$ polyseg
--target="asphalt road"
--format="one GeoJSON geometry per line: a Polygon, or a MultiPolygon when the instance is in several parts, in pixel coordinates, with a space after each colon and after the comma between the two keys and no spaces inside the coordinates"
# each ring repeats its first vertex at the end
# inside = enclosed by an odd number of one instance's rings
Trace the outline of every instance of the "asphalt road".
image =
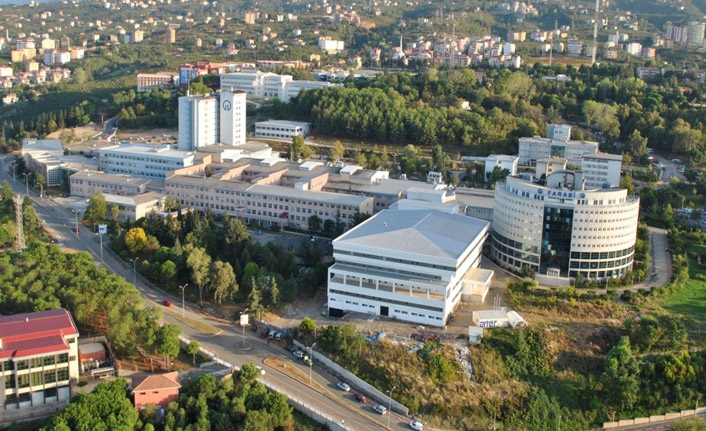
{"type": "MultiPolygon", "coordinates": [[[[348,429],[361,431],[386,429],[387,416],[381,416],[371,410],[372,404],[362,405],[354,401],[351,393],[345,393],[335,388],[336,380],[316,365],[313,369],[313,380],[330,389],[331,394],[320,393],[311,387],[265,365],[262,361],[267,357],[280,356],[307,374],[309,370],[282,348],[267,345],[266,340],[255,337],[247,330],[245,335],[254,347],[248,351],[239,351],[234,345],[243,337],[240,327],[222,323],[206,318],[189,306],[185,312],[188,317],[201,320],[207,320],[224,331],[218,336],[205,336],[165,314],[164,320],[181,326],[186,337],[198,340],[200,344],[216,353],[219,358],[240,366],[247,363],[259,364],[267,373],[262,379],[278,387],[285,393],[315,407],[345,425],[348,429]]],[[[79,235],[71,231],[74,226],[74,214],[49,199],[40,200],[35,191],[29,190],[38,214],[44,222],[45,227],[65,248],[90,252],[98,264],[128,280],[133,280],[133,270],[123,262],[115,258],[107,251],[103,252],[104,260],[101,264],[100,245],[96,234],[79,223],[79,235]]],[[[169,298],[176,304],[181,304],[181,298],[172,297],[148,287],[138,276],[136,286],[144,297],[146,306],[160,306],[165,299],[169,298]]],[[[0,175],[0,179],[8,179],[15,192],[25,193],[25,185],[19,179],[15,182],[5,167],[0,175]]],[[[409,429],[407,424],[410,419],[393,414],[390,429],[397,430],[409,429]]]]}

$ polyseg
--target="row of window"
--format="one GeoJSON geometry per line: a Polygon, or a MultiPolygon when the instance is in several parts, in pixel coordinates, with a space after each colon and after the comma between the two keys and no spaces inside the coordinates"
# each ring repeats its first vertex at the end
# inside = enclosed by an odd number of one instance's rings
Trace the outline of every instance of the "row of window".
{"type": "Polygon", "coordinates": [[[427,306],[424,305],[395,300],[379,298],[377,297],[349,292],[339,290],[335,289],[329,289],[329,293],[337,294],[339,295],[364,299],[390,304],[395,304],[419,309],[423,309],[436,312],[443,313],[443,308],[427,306]]]}
{"type": "MultiPolygon", "coordinates": [[[[170,164],[174,165],[183,166],[185,161],[180,161],[161,159],[157,159],[150,157],[140,157],[119,155],[107,153],[105,154],[101,154],[101,158],[109,158],[116,159],[131,160],[147,162],[161,164],[170,164]]],[[[117,163],[118,162],[112,162],[117,163]]]]}
{"type": "Polygon", "coordinates": [[[606,252],[571,252],[571,259],[592,260],[597,260],[612,259],[617,257],[621,257],[631,255],[634,250],[634,246],[622,250],[606,252]]]}
{"type": "Polygon", "coordinates": [[[421,266],[449,271],[456,271],[456,267],[451,267],[426,263],[417,261],[412,261],[384,256],[379,256],[356,252],[352,252],[343,250],[336,250],[336,254],[367,258],[375,260],[379,260],[381,259],[386,262],[391,262],[398,263],[415,266],[421,266]]]}
{"type": "Polygon", "coordinates": [[[30,387],[39,386],[69,380],[69,374],[68,367],[67,367],[44,371],[40,371],[31,373],[20,374],[13,377],[11,376],[5,377],[5,390],[14,390],[16,385],[17,389],[22,389],[30,387]]]}

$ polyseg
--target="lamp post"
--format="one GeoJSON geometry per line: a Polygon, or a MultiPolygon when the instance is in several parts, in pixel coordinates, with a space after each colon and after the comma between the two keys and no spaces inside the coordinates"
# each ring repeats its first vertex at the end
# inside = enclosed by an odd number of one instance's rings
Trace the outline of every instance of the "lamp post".
{"type": "Polygon", "coordinates": [[[26,195],[28,195],[28,183],[29,173],[25,172],[23,175],[25,176],[26,190],[26,195]]]}
{"type": "Polygon", "coordinates": [[[182,291],[182,317],[184,317],[184,308],[185,298],[184,300],[185,294],[185,289],[188,285],[188,283],[181,285],[179,287],[182,291]]]}
{"type": "Polygon", "coordinates": [[[313,361],[312,356],[313,358],[312,351],[313,353],[313,348],[316,344],[316,342],[314,342],[309,348],[308,346],[310,363],[309,365],[310,367],[309,379],[309,383],[311,386],[312,380],[312,373],[313,361]]]}
{"type": "Polygon", "coordinates": [[[388,419],[387,428],[390,429],[391,411],[392,393],[396,388],[396,386],[394,386],[390,389],[389,394],[388,414],[388,419]]]}
{"type": "Polygon", "coordinates": [[[613,411],[612,414],[612,422],[615,422],[615,419],[616,411],[613,411]]]}
{"type": "Polygon", "coordinates": [[[133,283],[136,287],[136,261],[140,258],[138,257],[134,257],[136,258],[132,260],[133,266],[133,279],[134,281],[133,283]]]}
{"type": "Polygon", "coordinates": [[[80,214],[81,210],[79,209],[72,209],[71,211],[75,216],[75,233],[78,239],[79,235],[78,218],[78,214],[80,214]]]}
{"type": "Polygon", "coordinates": [[[242,347],[245,348],[245,325],[242,319],[242,316],[246,314],[249,310],[249,308],[246,308],[246,309],[239,313],[241,317],[241,322],[240,320],[242,331],[242,347]]]}

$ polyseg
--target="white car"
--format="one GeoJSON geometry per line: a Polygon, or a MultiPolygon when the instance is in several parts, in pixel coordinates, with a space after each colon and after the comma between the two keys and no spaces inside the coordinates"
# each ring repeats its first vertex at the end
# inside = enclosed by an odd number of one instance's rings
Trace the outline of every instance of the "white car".
{"type": "Polygon", "coordinates": [[[294,356],[298,359],[302,359],[304,356],[305,355],[303,351],[299,350],[294,350],[296,351],[292,352],[293,356],[294,356]]]}
{"type": "Polygon", "coordinates": [[[378,404],[373,407],[373,408],[376,412],[382,415],[386,414],[387,412],[387,408],[384,406],[380,404],[378,404]]]}
{"type": "Polygon", "coordinates": [[[409,427],[413,430],[418,431],[422,431],[423,429],[423,424],[420,422],[416,420],[414,420],[409,423],[409,427]]]}
{"type": "Polygon", "coordinates": [[[350,386],[346,383],[341,381],[336,384],[337,387],[343,391],[347,392],[350,391],[350,386]]]}
{"type": "Polygon", "coordinates": [[[256,366],[256,368],[259,372],[261,375],[265,375],[266,373],[266,371],[260,366],[256,366]]]}

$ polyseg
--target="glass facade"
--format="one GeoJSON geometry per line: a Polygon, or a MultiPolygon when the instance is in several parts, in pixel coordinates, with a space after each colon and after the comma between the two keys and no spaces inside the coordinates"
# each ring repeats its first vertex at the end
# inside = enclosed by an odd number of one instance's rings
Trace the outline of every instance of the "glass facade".
{"type": "Polygon", "coordinates": [[[554,268],[559,269],[561,276],[568,276],[572,234],[573,214],[573,209],[557,208],[546,206],[544,212],[540,268],[540,272],[545,274],[548,268],[554,268]]]}

